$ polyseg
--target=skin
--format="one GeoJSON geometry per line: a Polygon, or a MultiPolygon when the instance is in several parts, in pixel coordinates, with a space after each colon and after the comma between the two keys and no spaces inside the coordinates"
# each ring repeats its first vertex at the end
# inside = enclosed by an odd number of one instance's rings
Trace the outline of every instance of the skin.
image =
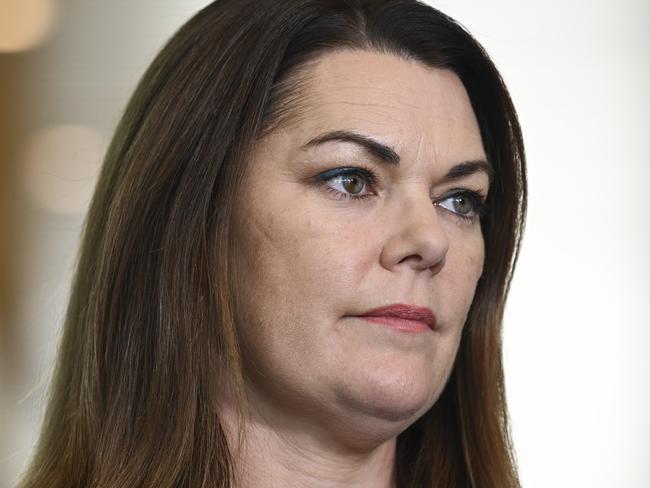
{"type": "Polygon", "coordinates": [[[454,73],[383,53],[345,50],[326,53],[311,67],[300,123],[284,125],[256,144],[236,204],[238,326],[244,353],[246,386],[252,412],[245,444],[238,445],[233,434],[238,426],[232,405],[224,398],[222,417],[237,459],[239,486],[294,487],[394,487],[395,438],[433,405],[449,378],[463,327],[484,262],[484,244],[478,217],[468,220],[459,217],[447,196],[452,189],[465,188],[487,195],[490,179],[484,170],[452,181],[444,178],[450,168],[466,160],[486,159],[476,119],[462,83],[454,73]],[[353,316],[395,302],[432,308],[437,318],[436,328],[417,333],[401,331],[353,316]],[[312,138],[332,130],[353,130],[394,148],[402,160],[398,166],[384,164],[362,147],[350,142],[332,141],[304,148],[312,138]],[[381,180],[374,186],[362,179],[346,186],[339,177],[320,184],[314,179],[328,169],[363,165],[372,169],[381,180]],[[342,193],[370,194],[365,199],[337,198],[342,193]]]}

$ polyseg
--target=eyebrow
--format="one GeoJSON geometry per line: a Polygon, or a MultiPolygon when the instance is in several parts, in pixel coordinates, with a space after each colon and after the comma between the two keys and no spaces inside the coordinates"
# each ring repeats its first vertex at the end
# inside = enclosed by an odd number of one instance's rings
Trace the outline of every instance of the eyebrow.
{"type": "Polygon", "coordinates": [[[303,149],[313,146],[322,144],[329,141],[350,142],[363,147],[371,154],[387,164],[394,165],[398,165],[400,161],[400,157],[394,149],[375,140],[367,136],[355,132],[344,130],[339,130],[335,131],[329,132],[320,135],[311,140],[303,146],[303,149]]]}
{"type": "MultiPolygon", "coordinates": [[[[396,166],[400,164],[400,156],[393,148],[377,141],[368,136],[351,131],[345,130],[338,130],[324,133],[312,139],[301,147],[304,149],[332,141],[345,142],[350,142],[362,147],[369,153],[384,163],[389,165],[396,166]]],[[[494,171],[491,165],[485,160],[479,159],[466,161],[457,164],[450,168],[444,178],[446,180],[454,180],[463,178],[479,172],[485,172],[491,182],[494,176],[494,171]]]]}
{"type": "Polygon", "coordinates": [[[469,160],[471,161],[466,161],[453,166],[447,173],[444,178],[446,180],[452,180],[459,179],[481,172],[486,173],[490,182],[494,181],[494,171],[492,166],[486,160],[469,160]]]}

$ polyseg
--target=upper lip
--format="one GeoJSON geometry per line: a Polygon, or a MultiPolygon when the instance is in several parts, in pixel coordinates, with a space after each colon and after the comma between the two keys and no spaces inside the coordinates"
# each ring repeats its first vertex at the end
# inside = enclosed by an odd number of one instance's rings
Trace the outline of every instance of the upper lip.
{"type": "Polygon", "coordinates": [[[433,312],[430,308],[407,304],[402,304],[398,303],[372,309],[358,315],[358,316],[395,317],[411,320],[420,321],[425,323],[432,329],[434,329],[436,322],[436,318],[433,312]]]}

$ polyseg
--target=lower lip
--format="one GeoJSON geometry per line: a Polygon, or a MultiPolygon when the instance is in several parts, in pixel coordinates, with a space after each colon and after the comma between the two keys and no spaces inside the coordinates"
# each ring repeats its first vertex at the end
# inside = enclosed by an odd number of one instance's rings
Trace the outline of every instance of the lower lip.
{"type": "Polygon", "coordinates": [[[419,333],[429,331],[432,329],[424,322],[395,317],[379,316],[358,316],[363,320],[388,326],[399,331],[411,333],[419,333]]]}

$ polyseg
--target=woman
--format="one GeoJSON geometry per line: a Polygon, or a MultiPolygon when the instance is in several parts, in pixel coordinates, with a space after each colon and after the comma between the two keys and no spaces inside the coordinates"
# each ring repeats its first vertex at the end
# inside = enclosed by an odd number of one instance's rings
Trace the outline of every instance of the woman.
{"type": "Polygon", "coordinates": [[[338,486],[397,487],[515,487],[518,482],[509,439],[501,359],[500,324],[524,222],[526,186],[523,146],[515,111],[499,74],[481,47],[452,18],[413,0],[217,0],[185,24],[155,59],[132,97],[108,151],[87,220],[47,414],[35,457],[21,486],[163,487],[338,486]]]}

